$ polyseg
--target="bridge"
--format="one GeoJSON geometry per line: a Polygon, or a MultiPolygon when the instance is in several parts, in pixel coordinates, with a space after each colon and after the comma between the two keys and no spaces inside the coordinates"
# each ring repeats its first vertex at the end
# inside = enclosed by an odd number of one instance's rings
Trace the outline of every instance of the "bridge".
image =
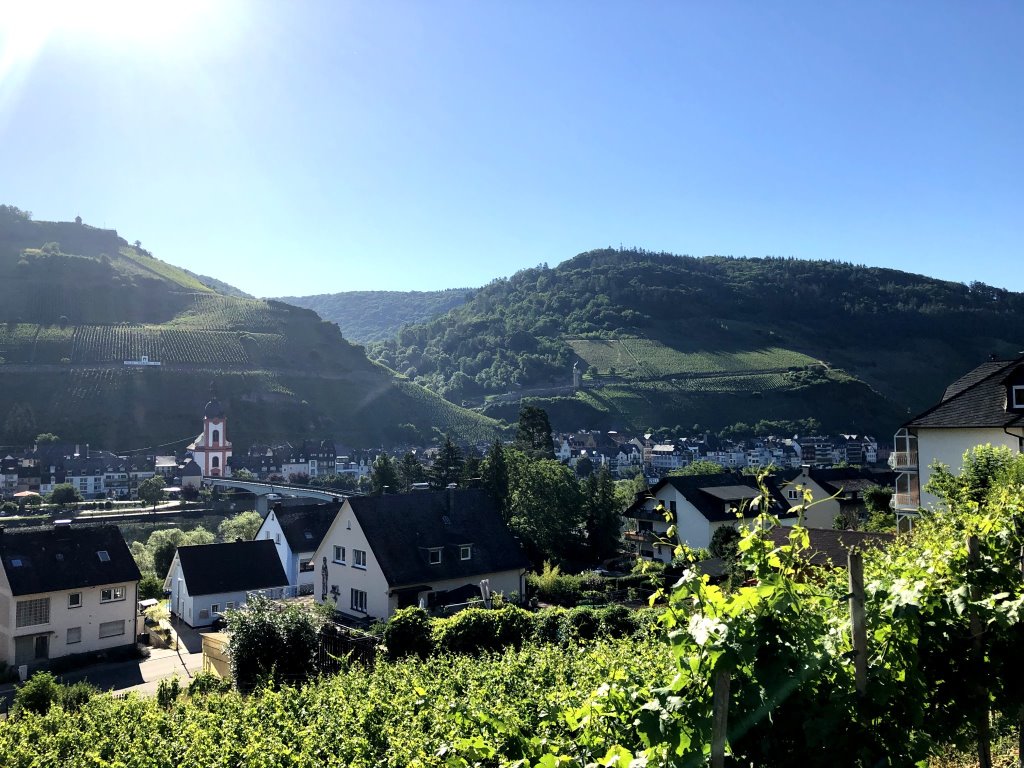
{"type": "Polygon", "coordinates": [[[232,488],[250,492],[256,496],[256,510],[265,517],[274,502],[284,498],[304,498],[327,502],[340,503],[351,494],[332,489],[319,488],[305,485],[242,480],[217,476],[203,476],[203,485],[218,489],[228,489],[232,488]]]}

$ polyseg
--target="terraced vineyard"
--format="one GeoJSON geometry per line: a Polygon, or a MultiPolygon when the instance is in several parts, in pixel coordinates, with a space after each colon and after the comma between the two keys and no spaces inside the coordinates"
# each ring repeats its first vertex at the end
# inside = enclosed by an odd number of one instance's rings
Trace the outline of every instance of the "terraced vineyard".
{"type": "Polygon", "coordinates": [[[616,339],[567,339],[568,343],[576,354],[597,374],[613,373],[637,379],[759,371],[774,371],[818,365],[819,361],[801,353],[775,346],[756,349],[729,351],[703,351],[685,352],[668,346],[656,340],[640,338],[616,339]]]}
{"type": "Polygon", "coordinates": [[[278,305],[255,299],[246,299],[210,293],[194,295],[194,305],[173,319],[172,324],[179,327],[224,330],[273,331],[280,327],[281,315],[278,305]]]}

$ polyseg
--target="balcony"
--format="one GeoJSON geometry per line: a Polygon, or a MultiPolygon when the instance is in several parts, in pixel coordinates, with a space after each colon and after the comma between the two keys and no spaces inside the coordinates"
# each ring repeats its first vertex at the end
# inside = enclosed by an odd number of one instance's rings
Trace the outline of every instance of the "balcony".
{"type": "Polygon", "coordinates": [[[893,495],[892,504],[894,509],[905,509],[915,510],[920,507],[920,493],[918,489],[904,492],[897,492],[893,495]]]}
{"type": "Polygon", "coordinates": [[[894,452],[890,454],[888,464],[894,470],[910,470],[918,468],[918,451],[903,451],[901,452],[894,452]]]}
{"type": "Polygon", "coordinates": [[[653,531],[625,531],[622,535],[625,540],[641,542],[650,542],[655,541],[664,536],[664,533],[659,534],[653,531]]]}

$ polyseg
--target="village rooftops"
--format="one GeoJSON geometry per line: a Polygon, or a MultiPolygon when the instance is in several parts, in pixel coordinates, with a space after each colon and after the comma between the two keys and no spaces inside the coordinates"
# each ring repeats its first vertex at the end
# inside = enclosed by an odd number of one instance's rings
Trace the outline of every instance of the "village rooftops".
{"type": "Polygon", "coordinates": [[[1024,403],[1018,399],[1016,408],[1013,396],[1021,397],[1024,392],[1024,357],[1009,361],[990,361],[979,366],[947,387],[941,402],[915,417],[903,426],[909,428],[1024,428],[1024,403]]]}
{"type": "Polygon", "coordinates": [[[37,528],[14,531],[0,530],[0,559],[14,596],[42,593],[140,580],[141,574],[118,527],[113,525],[91,526],[63,524],[48,528],[37,528]]]}
{"type": "Polygon", "coordinates": [[[481,574],[527,568],[528,562],[517,540],[512,536],[490,496],[482,489],[452,489],[447,491],[367,497],[353,497],[347,500],[368,541],[389,585],[396,587],[414,584],[427,584],[446,579],[472,578],[481,574]],[[439,549],[446,552],[439,563],[430,564],[428,552],[439,549]],[[472,554],[468,560],[459,556],[462,546],[470,545],[472,554]]]}
{"type": "Polygon", "coordinates": [[[193,596],[265,589],[287,586],[288,582],[273,541],[263,540],[184,546],[177,548],[177,554],[188,588],[189,594],[193,596]]]}
{"type": "Polygon", "coordinates": [[[341,507],[339,503],[305,505],[298,507],[275,507],[273,511],[292,552],[311,552],[317,549],[341,507]]]}

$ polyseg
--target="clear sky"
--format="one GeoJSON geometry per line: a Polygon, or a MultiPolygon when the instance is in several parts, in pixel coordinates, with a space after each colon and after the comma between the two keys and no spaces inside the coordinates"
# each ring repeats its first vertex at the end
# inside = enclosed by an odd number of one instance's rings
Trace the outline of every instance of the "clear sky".
{"type": "Polygon", "coordinates": [[[625,245],[681,253],[838,259],[1024,290],[1024,3],[1012,0],[979,3],[930,1],[622,2],[250,0],[0,0],[0,201],[32,211],[37,219],[82,219],[140,241],[158,257],[266,297],[372,289],[431,289],[478,285],[543,261],[552,265],[590,248],[625,245]]]}

